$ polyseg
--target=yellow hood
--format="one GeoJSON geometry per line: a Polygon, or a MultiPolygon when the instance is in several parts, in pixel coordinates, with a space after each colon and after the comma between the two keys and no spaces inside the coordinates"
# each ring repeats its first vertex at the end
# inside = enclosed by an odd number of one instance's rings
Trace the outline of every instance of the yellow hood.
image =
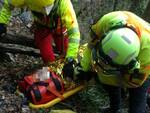
{"type": "Polygon", "coordinates": [[[10,4],[14,6],[15,7],[20,7],[24,6],[25,2],[24,0],[10,0],[10,4]]]}
{"type": "Polygon", "coordinates": [[[27,6],[30,10],[43,13],[44,11],[44,7],[45,7],[49,6],[53,4],[55,0],[10,0],[11,5],[15,6],[13,7],[18,7],[27,6]]]}
{"type": "Polygon", "coordinates": [[[55,0],[26,0],[26,4],[28,8],[34,11],[43,13],[44,11],[44,7],[49,6],[53,4],[55,0]]]}

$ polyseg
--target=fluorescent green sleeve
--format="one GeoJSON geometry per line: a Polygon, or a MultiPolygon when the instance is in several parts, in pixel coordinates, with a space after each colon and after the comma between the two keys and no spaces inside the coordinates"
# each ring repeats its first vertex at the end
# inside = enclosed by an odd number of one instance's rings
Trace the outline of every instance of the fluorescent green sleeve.
{"type": "Polygon", "coordinates": [[[7,24],[8,24],[9,21],[11,16],[11,12],[10,7],[7,0],[1,0],[0,5],[0,23],[7,24]]]}
{"type": "Polygon", "coordinates": [[[61,0],[60,5],[58,12],[59,15],[60,13],[60,17],[62,21],[64,27],[65,26],[67,29],[68,36],[69,40],[69,43],[67,53],[66,58],[69,57],[77,58],[77,56],[80,40],[80,35],[79,28],[76,17],[72,4],[70,0],[61,0]]]}
{"type": "Polygon", "coordinates": [[[83,54],[83,58],[81,60],[81,65],[84,71],[88,71],[91,70],[91,60],[92,62],[91,55],[91,49],[87,46],[83,54]]]}

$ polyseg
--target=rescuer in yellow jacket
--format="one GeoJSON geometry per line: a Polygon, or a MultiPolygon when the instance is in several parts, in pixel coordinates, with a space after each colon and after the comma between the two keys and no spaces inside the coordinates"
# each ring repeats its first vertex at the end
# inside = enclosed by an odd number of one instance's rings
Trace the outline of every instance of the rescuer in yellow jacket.
{"type": "Polygon", "coordinates": [[[57,52],[65,54],[66,62],[66,64],[64,70],[64,74],[67,67],[71,68],[70,67],[74,68],[72,67],[74,61],[77,57],[78,50],[80,39],[80,34],[78,25],[75,13],[72,4],[70,0],[9,0],[9,2],[12,6],[19,7],[25,7],[29,8],[32,12],[34,19],[34,21],[36,28],[34,31],[34,36],[36,45],[37,45],[40,50],[42,58],[45,63],[49,63],[50,62],[55,61],[55,57],[53,49],[52,42],[54,42],[56,46],[55,48],[57,52]]]}
{"type": "Polygon", "coordinates": [[[132,13],[127,11],[115,11],[105,15],[100,19],[93,25],[91,27],[91,34],[92,40],[89,42],[87,47],[81,60],[80,65],[75,68],[76,76],[80,79],[89,79],[92,72],[96,72],[100,82],[102,83],[104,87],[108,92],[110,100],[110,108],[100,111],[103,113],[123,113],[119,111],[121,104],[121,88],[129,88],[129,113],[146,113],[146,93],[147,89],[150,84],[149,80],[150,70],[150,24],[143,20],[143,19],[132,13]]]}

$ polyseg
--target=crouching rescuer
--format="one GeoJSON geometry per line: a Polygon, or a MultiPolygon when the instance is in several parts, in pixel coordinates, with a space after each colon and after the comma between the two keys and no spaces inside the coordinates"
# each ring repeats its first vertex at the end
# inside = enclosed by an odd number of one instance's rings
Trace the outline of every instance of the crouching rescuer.
{"type": "Polygon", "coordinates": [[[84,52],[84,55],[80,62],[80,66],[78,66],[74,69],[79,73],[75,75],[80,79],[88,79],[93,76],[92,71],[97,73],[98,78],[100,82],[101,82],[108,93],[110,102],[110,107],[105,109],[100,110],[103,113],[121,113],[120,109],[121,107],[121,88],[128,88],[129,92],[129,108],[128,113],[146,113],[146,95],[147,89],[149,85],[150,63],[150,28],[148,23],[136,15],[130,12],[126,11],[115,11],[105,15],[100,19],[95,24],[91,26],[91,38],[92,38],[84,52]]]}

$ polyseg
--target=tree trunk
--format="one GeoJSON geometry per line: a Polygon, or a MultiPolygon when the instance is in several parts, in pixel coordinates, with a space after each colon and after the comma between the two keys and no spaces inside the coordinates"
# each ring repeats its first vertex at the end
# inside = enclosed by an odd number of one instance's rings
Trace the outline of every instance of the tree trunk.
{"type": "Polygon", "coordinates": [[[0,38],[0,49],[1,53],[6,53],[6,52],[10,53],[14,53],[25,54],[31,56],[39,57],[40,56],[40,52],[39,51],[34,44],[34,39],[30,37],[25,37],[25,36],[10,34],[6,34],[5,36],[1,37],[0,38]]]}
{"type": "Polygon", "coordinates": [[[10,33],[7,34],[2,37],[0,37],[0,41],[1,43],[5,43],[16,44],[30,47],[36,48],[34,43],[34,39],[33,38],[20,35],[8,34],[10,33]]]}
{"type": "Polygon", "coordinates": [[[40,53],[38,49],[31,48],[27,47],[24,47],[12,44],[8,44],[0,43],[0,49],[1,53],[8,53],[6,52],[11,53],[17,54],[15,53],[23,54],[31,56],[39,57],[40,55],[40,53]]]}

